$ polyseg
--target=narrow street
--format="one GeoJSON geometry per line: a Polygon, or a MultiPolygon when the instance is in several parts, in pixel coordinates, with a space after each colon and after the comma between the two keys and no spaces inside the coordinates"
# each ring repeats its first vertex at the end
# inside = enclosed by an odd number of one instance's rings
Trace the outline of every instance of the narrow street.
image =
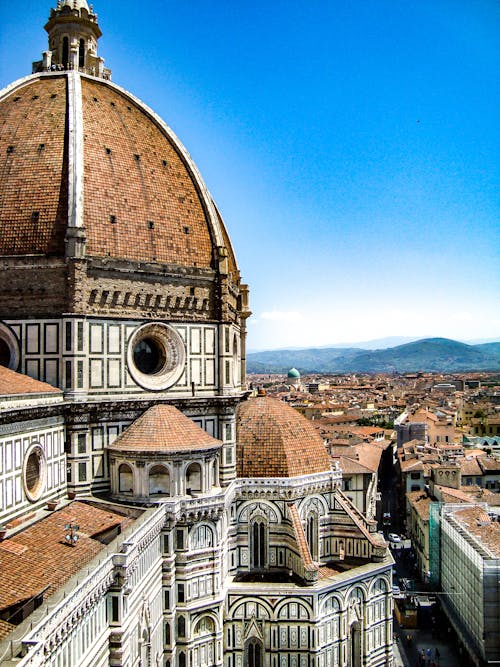
{"type": "Polygon", "coordinates": [[[413,569],[414,560],[409,540],[391,549],[395,558],[394,587],[401,589],[401,594],[395,594],[394,602],[401,610],[405,607],[415,612],[417,628],[400,626],[395,613],[394,624],[395,650],[395,667],[418,667],[424,665],[431,667],[433,662],[438,667],[468,667],[472,664],[465,653],[459,649],[459,643],[446,617],[441,611],[439,601],[439,594],[426,590],[426,586],[415,576],[413,569]]]}

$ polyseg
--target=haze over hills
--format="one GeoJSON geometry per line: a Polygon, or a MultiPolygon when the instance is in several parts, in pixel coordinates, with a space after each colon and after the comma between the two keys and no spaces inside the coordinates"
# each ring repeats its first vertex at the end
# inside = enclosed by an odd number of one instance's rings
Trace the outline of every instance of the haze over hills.
{"type": "Polygon", "coordinates": [[[363,349],[359,347],[339,347],[277,350],[251,353],[247,354],[247,372],[252,373],[285,373],[294,366],[302,373],[343,373],[356,372],[379,373],[428,371],[433,372],[452,372],[482,370],[500,371],[500,342],[471,345],[444,338],[430,338],[415,341],[383,349],[363,349]]]}

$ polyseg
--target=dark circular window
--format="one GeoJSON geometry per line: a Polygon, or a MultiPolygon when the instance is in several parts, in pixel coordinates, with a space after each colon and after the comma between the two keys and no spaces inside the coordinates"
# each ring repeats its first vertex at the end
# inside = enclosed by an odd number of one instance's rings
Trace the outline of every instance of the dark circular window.
{"type": "Polygon", "coordinates": [[[11,352],[9,347],[6,342],[0,337],[0,365],[2,366],[9,367],[11,359],[11,352]]]}
{"type": "Polygon", "coordinates": [[[28,458],[26,469],[26,485],[29,492],[31,493],[35,492],[40,480],[41,465],[40,464],[40,456],[38,451],[33,451],[28,458]]]}
{"type": "Polygon", "coordinates": [[[161,371],[165,364],[166,360],[165,348],[156,340],[152,338],[145,338],[136,344],[133,354],[134,358],[134,362],[139,371],[148,375],[153,375],[161,371]]]}
{"type": "Polygon", "coordinates": [[[24,460],[24,471],[23,478],[25,491],[27,496],[30,501],[36,501],[43,493],[45,485],[45,477],[46,469],[45,456],[42,447],[36,444],[29,449],[24,460]]]}
{"type": "Polygon", "coordinates": [[[127,362],[129,371],[134,380],[142,387],[155,391],[164,390],[177,382],[184,371],[185,359],[185,349],[183,340],[177,331],[164,323],[156,322],[143,325],[136,330],[131,337],[128,345],[127,362]]]}
{"type": "Polygon", "coordinates": [[[7,326],[0,322],[0,365],[9,368],[13,370],[17,370],[19,363],[19,343],[13,331],[7,326]]]}

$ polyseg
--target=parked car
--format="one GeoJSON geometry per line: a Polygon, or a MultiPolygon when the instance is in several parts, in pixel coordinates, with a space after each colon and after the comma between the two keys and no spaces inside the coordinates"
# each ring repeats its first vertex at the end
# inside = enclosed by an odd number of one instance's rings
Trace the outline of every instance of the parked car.
{"type": "Polygon", "coordinates": [[[388,536],[388,540],[393,543],[400,543],[401,541],[401,537],[398,535],[393,533],[389,533],[388,536]]]}

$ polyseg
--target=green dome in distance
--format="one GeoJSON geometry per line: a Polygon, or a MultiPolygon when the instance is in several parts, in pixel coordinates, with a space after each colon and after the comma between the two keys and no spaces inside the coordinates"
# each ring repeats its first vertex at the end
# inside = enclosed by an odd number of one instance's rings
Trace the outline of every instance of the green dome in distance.
{"type": "Polygon", "coordinates": [[[287,376],[289,378],[300,378],[300,374],[298,370],[294,368],[293,368],[289,370],[287,376]]]}

